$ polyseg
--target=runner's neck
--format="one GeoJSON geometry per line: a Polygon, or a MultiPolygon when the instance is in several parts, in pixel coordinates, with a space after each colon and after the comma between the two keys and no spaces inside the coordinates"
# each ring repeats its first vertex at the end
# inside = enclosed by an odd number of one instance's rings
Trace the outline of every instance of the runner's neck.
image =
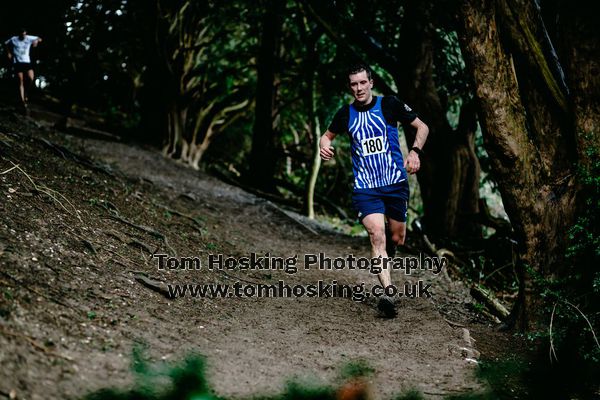
{"type": "Polygon", "coordinates": [[[353,104],[354,108],[358,111],[367,111],[374,107],[377,102],[377,96],[372,96],[372,97],[371,101],[367,104],[360,104],[355,101],[353,104]]]}

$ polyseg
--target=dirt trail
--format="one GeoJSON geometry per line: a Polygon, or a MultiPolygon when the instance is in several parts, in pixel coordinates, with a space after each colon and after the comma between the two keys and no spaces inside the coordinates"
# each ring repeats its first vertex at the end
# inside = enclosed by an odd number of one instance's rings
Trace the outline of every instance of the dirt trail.
{"type": "Polygon", "coordinates": [[[376,370],[371,379],[376,398],[389,398],[414,387],[433,399],[483,388],[474,376],[473,343],[464,328],[446,323],[447,315],[464,326],[471,318],[464,305],[470,301],[464,287],[441,274],[404,275],[394,271],[393,279],[397,284],[420,279],[432,284],[433,299],[400,299],[398,318],[387,320],[378,317],[373,299],[358,303],[348,298],[250,298],[202,299],[187,297],[170,300],[135,281],[133,270],[146,272],[152,279],[174,284],[197,283],[232,283],[237,279],[270,284],[284,279],[288,285],[315,283],[321,280],[352,284],[363,282],[368,286],[377,282],[375,276],[364,271],[303,269],[303,255],[322,252],[331,257],[368,256],[367,239],[343,236],[314,223],[307,229],[287,216],[270,203],[230,185],[161,157],[156,151],[118,143],[71,137],[5,111],[0,111],[0,173],[17,164],[39,185],[36,192],[27,177],[16,168],[0,176],[0,287],[0,395],[13,391],[22,399],[73,398],[102,387],[131,384],[131,350],[135,343],[145,343],[152,359],[175,361],[192,351],[207,356],[211,383],[220,396],[244,396],[279,393],[290,378],[327,384],[337,383],[340,367],[349,361],[364,360],[376,370]],[[252,253],[299,257],[298,272],[293,275],[282,271],[231,271],[226,274],[210,271],[158,271],[156,260],[149,260],[147,250],[168,253],[169,245],[180,256],[198,256],[205,259],[209,253],[242,257],[252,253]],[[47,143],[63,145],[74,153],[92,157],[97,163],[86,167],[64,151],[47,143]],[[143,225],[167,237],[168,247],[160,236],[138,228],[143,225]],[[41,184],[65,197],[39,192],[41,184]],[[139,226],[125,225],[126,220],[139,226]]]}

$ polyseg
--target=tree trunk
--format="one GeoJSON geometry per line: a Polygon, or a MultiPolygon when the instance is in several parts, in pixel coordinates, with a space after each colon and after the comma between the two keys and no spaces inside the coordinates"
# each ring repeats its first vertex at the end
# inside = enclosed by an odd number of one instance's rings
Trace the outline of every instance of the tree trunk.
{"type": "MultiPolygon", "coordinates": [[[[576,142],[571,104],[561,106],[561,98],[570,101],[560,83],[559,66],[552,67],[553,61],[544,49],[547,38],[540,34],[546,30],[540,25],[541,17],[535,3],[522,0],[462,0],[461,7],[462,32],[460,36],[463,55],[472,74],[486,149],[491,158],[493,175],[499,187],[507,211],[518,239],[520,252],[521,280],[520,301],[511,316],[521,330],[538,327],[543,317],[540,298],[533,281],[537,277],[550,278],[556,274],[564,258],[566,232],[573,223],[578,209],[576,199],[578,189],[574,168],[581,160],[576,142]]],[[[589,59],[576,67],[588,71],[589,59]]],[[[590,73],[586,82],[595,82],[590,73]]],[[[580,118],[575,103],[576,121],[580,118]]],[[[591,129],[597,131],[597,124],[592,123],[591,129]]],[[[590,93],[582,96],[589,100],[590,93]]]]}
{"type": "Polygon", "coordinates": [[[257,82],[255,116],[250,163],[247,178],[252,185],[264,191],[270,192],[275,190],[274,179],[276,165],[276,159],[275,130],[273,124],[273,117],[275,94],[275,88],[274,84],[277,59],[276,54],[278,47],[280,33],[282,28],[281,13],[284,3],[277,0],[270,0],[265,2],[265,9],[262,27],[262,34],[258,57],[257,82]]]}
{"type": "MultiPolygon", "coordinates": [[[[198,115],[203,120],[197,125],[197,129],[194,133],[191,148],[194,151],[190,155],[188,163],[191,167],[197,170],[200,169],[200,163],[202,159],[216,135],[224,130],[240,116],[240,111],[250,103],[247,99],[235,104],[226,107],[223,102],[211,108],[209,112],[198,115]],[[203,134],[198,135],[199,131],[203,134]],[[197,137],[201,137],[200,141],[197,137]]],[[[235,98],[232,96],[227,99],[234,102],[235,98]]]]}
{"type": "Polygon", "coordinates": [[[311,165],[310,174],[307,180],[305,195],[305,210],[308,217],[314,219],[315,215],[314,210],[314,196],[315,188],[321,164],[319,140],[320,142],[320,131],[321,133],[320,122],[316,110],[317,110],[316,103],[315,73],[313,70],[309,70],[310,76],[308,84],[308,97],[309,107],[310,125],[309,129],[312,131],[312,135],[313,140],[312,144],[313,150],[313,157],[311,165]]]}
{"type": "Polygon", "coordinates": [[[173,157],[177,154],[181,154],[183,150],[184,134],[185,125],[187,110],[180,110],[177,105],[173,105],[169,110],[168,115],[168,124],[167,128],[168,138],[167,142],[163,148],[163,155],[167,157],[173,157]]]}
{"type": "Polygon", "coordinates": [[[450,155],[450,172],[448,181],[434,182],[442,188],[441,193],[447,193],[445,202],[437,201],[436,207],[442,206],[446,211],[440,213],[446,233],[453,234],[460,232],[460,237],[477,239],[482,237],[480,221],[479,191],[480,167],[478,159],[474,149],[475,132],[477,127],[476,113],[472,101],[463,105],[456,134],[451,136],[453,141],[447,149],[450,155]]]}

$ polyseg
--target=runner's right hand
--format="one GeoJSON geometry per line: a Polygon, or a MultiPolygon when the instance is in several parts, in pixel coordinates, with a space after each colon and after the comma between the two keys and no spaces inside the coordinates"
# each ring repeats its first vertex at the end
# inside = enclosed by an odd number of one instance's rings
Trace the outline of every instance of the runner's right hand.
{"type": "Polygon", "coordinates": [[[330,146],[328,147],[324,147],[320,148],[320,157],[323,159],[321,160],[327,161],[334,157],[334,148],[330,146]]]}

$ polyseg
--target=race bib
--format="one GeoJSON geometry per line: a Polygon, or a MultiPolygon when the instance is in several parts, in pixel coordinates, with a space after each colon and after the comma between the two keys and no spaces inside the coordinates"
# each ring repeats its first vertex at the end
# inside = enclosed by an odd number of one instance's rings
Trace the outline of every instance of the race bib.
{"type": "Polygon", "coordinates": [[[363,151],[363,155],[367,156],[382,153],[385,151],[383,140],[383,136],[376,136],[378,137],[366,138],[361,141],[361,146],[363,151]]]}

